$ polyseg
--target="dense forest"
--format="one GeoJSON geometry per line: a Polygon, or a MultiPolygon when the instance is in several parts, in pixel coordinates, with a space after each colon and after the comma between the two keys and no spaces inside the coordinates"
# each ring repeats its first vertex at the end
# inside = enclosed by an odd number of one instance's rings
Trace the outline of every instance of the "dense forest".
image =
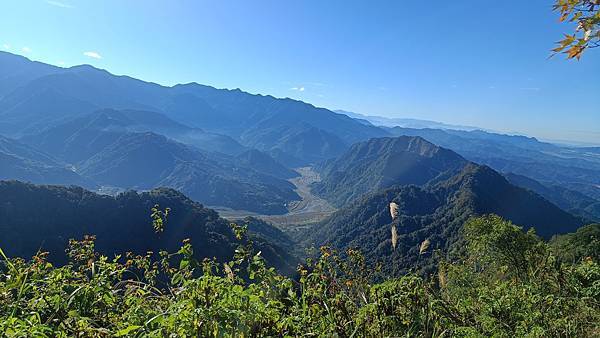
{"type": "MultiPolygon", "coordinates": [[[[79,187],[41,186],[12,181],[2,181],[0,185],[0,214],[2,218],[0,225],[0,246],[9,256],[30,257],[40,251],[49,252],[47,259],[54,264],[62,265],[68,260],[64,250],[70,239],[81,238],[87,235],[94,235],[96,239],[95,246],[99,253],[111,257],[128,252],[134,255],[144,255],[151,251],[156,256],[159,250],[175,251],[185,238],[196,248],[196,257],[208,257],[224,261],[234,257],[237,242],[227,220],[220,217],[217,212],[189,199],[179,192],[172,189],[163,188],[141,193],[130,191],[119,194],[115,197],[96,194],[79,187]],[[171,209],[168,215],[170,226],[158,234],[154,232],[149,215],[156,205],[167,207],[171,209]]],[[[279,230],[266,223],[252,222],[250,235],[269,262],[279,270],[288,273],[295,269],[296,259],[288,254],[287,248],[281,248],[276,243],[286,244],[281,235],[274,241],[266,240],[278,234],[279,230]]]]}
{"type": "Polygon", "coordinates": [[[401,275],[414,268],[433,270],[441,257],[451,257],[461,252],[463,237],[461,233],[463,224],[473,215],[497,214],[518,224],[524,224],[535,229],[536,233],[548,239],[555,234],[575,231],[585,222],[560,209],[531,191],[522,189],[512,185],[502,176],[488,167],[470,163],[466,165],[460,173],[445,180],[423,187],[412,185],[405,186],[401,185],[371,194],[342,208],[326,220],[302,234],[300,240],[308,246],[330,245],[342,251],[351,248],[358,249],[364,253],[367,263],[373,266],[379,262],[386,275],[401,275]],[[431,250],[424,255],[417,255],[420,243],[426,240],[430,242],[431,250]],[[389,205],[392,201],[397,206],[395,219],[391,217],[389,205]],[[397,237],[395,246],[392,246],[391,228],[395,229],[397,237]]]}

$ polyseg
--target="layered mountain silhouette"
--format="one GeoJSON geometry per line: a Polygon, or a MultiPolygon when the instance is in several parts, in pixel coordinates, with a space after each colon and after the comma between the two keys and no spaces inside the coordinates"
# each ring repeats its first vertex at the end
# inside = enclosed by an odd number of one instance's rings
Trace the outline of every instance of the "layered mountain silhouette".
{"type": "Polygon", "coordinates": [[[299,199],[292,184],[282,179],[258,172],[246,167],[237,167],[234,162],[220,161],[187,145],[171,140],[161,135],[148,132],[144,133],[124,133],[114,142],[80,164],[77,171],[102,185],[143,190],[158,187],[169,187],[179,190],[194,199],[209,205],[227,206],[234,209],[249,210],[270,214],[287,212],[285,204],[289,201],[299,199]]]}
{"type": "MultiPolygon", "coordinates": [[[[26,184],[15,181],[0,181],[0,247],[8,256],[29,258],[39,251],[49,251],[50,260],[58,264],[64,263],[66,259],[65,250],[70,239],[82,239],[84,235],[96,235],[96,251],[109,257],[127,252],[142,254],[152,250],[156,255],[159,250],[177,251],[184,239],[190,239],[197,257],[217,258],[222,261],[231,259],[239,243],[230,227],[229,222],[219,217],[217,213],[171,189],[158,189],[143,193],[127,192],[115,197],[95,194],[81,188],[26,184]],[[171,208],[164,231],[156,234],[150,216],[150,209],[156,204],[171,208]]],[[[253,237],[257,248],[270,263],[283,271],[294,271],[296,259],[279,246],[268,241],[260,232],[277,235],[279,231],[263,223],[253,237]]],[[[286,236],[279,234],[282,239],[286,236]]]]}
{"type": "Polygon", "coordinates": [[[579,191],[595,199],[600,199],[600,155],[593,150],[596,148],[567,148],[540,141],[534,138],[516,135],[505,135],[476,130],[469,131],[459,130],[421,129],[395,127],[387,130],[395,136],[420,136],[435,144],[454,151],[469,160],[478,163],[487,165],[502,173],[514,173],[532,178],[544,184],[559,185],[566,189],[579,191]]]}
{"type": "Polygon", "coordinates": [[[396,138],[376,138],[353,145],[349,150],[336,159],[327,162],[319,168],[322,180],[313,187],[314,192],[336,204],[341,206],[367,193],[381,190],[396,185],[422,185],[432,181],[447,178],[457,173],[467,164],[466,160],[459,155],[449,150],[437,146],[419,137],[398,137],[396,138]]]}
{"type": "Polygon", "coordinates": [[[206,151],[236,155],[246,151],[244,147],[230,137],[207,132],[197,128],[191,128],[174,121],[162,114],[148,111],[125,110],[103,109],[49,128],[39,132],[22,137],[22,141],[47,152],[69,163],[77,163],[86,159],[103,148],[112,143],[122,134],[128,132],[154,132],[193,146],[206,151]]]}
{"type": "Polygon", "coordinates": [[[307,164],[336,155],[351,143],[377,136],[385,136],[387,132],[377,127],[365,125],[347,116],[291,99],[278,99],[271,96],[253,95],[237,90],[218,89],[193,83],[168,87],[123,76],[117,76],[90,66],[78,66],[65,69],[33,62],[12,54],[1,52],[0,63],[7,65],[18,62],[24,75],[5,83],[0,100],[0,133],[14,137],[38,133],[50,127],[62,124],[65,120],[85,115],[97,110],[106,108],[149,111],[161,113],[174,120],[193,128],[199,128],[205,131],[229,136],[246,146],[253,147],[266,152],[281,154],[278,159],[292,159],[298,164],[307,164]],[[330,143],[325,146],[315,144],[314,135],[330,143]]]}
{"type": "MultiPolygon", "coordinates": [[[[266,154],[254,149],[248,150],[228,136],[205,132],[199,129],[187,127],[159,113],[144,111],[105,109],[73,119],[40,132],[23,137],[23,141],[47,152],[71,166],[77,173],[102,186],[118,190],[129,189],[150,189],[163,186],[176,188],[203,203],[270,214],[287,212],[286,203],[300,198],[293,190],[294,186],[285,180],[298,174],[294,171],[285,167],[266,154]],[[168,138],[164,134],[189,142],[185,144],[168,138]]],[[[5,178],[24,179],[20,176],[6,174],[5,178]]],[[[53,181],[35,180],[39,183],[57,183],[53,181]]]]}
{"type": "Polygon", "coordinates": [[[410,269],[433,268],[436,257],[430,253],[440,249],[440,256],[450,255],[461,250],[462,226],[471,216],[495,213],[518,224],[533,227],[539,235],[548,238],[555,234],[575,231],[583,222],[533,192],[512,185],[504,177],[488,167],[468,163],[459,173],[445,180],[424,186],[409,185],[393,187],[383,191],[371,194],[341,209],[325,221],[306,232],[306,244],[310,246],[330,245],[338,249],[357,248],[364,253],[371,264],[380,263],[385,273],[399,275],[410,269]],[[399,204],[399,215],[396,221],[392,221],[389,208],[390,201],[399,204]],[[396,250],[392,248],[390,229],[394,223],[399,234],[396,250]],[[431,244],[430,252],[419,255],[419,244],[428,239],[431,244]]]}

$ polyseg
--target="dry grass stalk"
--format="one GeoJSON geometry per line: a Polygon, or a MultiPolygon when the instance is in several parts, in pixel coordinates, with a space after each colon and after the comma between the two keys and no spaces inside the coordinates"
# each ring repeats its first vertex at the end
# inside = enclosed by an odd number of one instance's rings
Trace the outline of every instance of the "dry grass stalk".
{"type": "Polygon", "coordinates": [[[419,255],[421,255],[426,252],[430,245],[431,244],[429,240],[427,239],[421,243],[419,251],[419,255]]]}
{"type": "Polygon", "coordinates": [[[399,210],[399,206],[395,202],[391,202],[389,205],[391,217],[392,217],[392,220],[394,220],[397,218],[399,210]]]}
{"type": "Polygon", "coordinates": [[[397,230],[395,225],[392,225],[391,229],[391,233],[392,237],[391,236],[392,241],[392,245],[394,250],[396,249],[398,239],[398,235],[397,230]]]}
{"type": "Polygon", "coordinates": [[[442,266],[440,266],[438,273],[439,284],[441,288],[445,288],[447,284],[446,276],[446,272],[444,267],[442,266]]]}
{"type": "Polygon", "coordinates": [[[224,265],[224,269],[226,273],[229,280],[233,281],[234,279],[234,274],[230,266],[226,263],[224,265]]]}

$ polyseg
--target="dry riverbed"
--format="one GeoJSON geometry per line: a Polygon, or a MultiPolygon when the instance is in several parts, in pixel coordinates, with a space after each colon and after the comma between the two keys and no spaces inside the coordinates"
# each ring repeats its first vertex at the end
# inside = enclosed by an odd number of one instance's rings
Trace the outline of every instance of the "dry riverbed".
{"type": "Polygon", "coordinates": [[[319,174],[314,171],[311,167],[294,168],[301,176],[289,180],[296,187],[295,191],[301,197],[301,201],[293,201],[288,206],[288,213],[281,215],[262,215],[247,211],[230,209],[221,207],[210,207],[218,211],[222,217],[231,220],[237,220],[242,219],[248,216],[253,216],[264,220],[278,226],[302,226],[312,224],[323,220],[334,212],[336,209],[323,199],[311,193],[310,188],[311,184],[320,180],[319,174]]]}

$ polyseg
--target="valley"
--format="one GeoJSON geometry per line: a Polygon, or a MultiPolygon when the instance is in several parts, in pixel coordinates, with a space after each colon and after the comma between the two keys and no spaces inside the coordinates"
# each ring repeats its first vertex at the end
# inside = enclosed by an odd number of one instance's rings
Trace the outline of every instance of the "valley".
{"type": "Polygon", "coordinates": [[[282,215],[263,215],[247,211],[220,207],[210,207],[219,212],[221,217],[231,220],[240,220],[249,217],[256,217],[280,227],[288,227],[292,226],[301,228],[322,221],[333,213],[336,209],[327,201],[315,195],[311,191],[311,184],[321,181],[320,175],[314,171],[313,167],[302,167],[293,169],[301,176],[287,180],[295,186],[294,190],[302,199],[298,201],[293,201],[287,204],[288,212],[282,215]]]}

